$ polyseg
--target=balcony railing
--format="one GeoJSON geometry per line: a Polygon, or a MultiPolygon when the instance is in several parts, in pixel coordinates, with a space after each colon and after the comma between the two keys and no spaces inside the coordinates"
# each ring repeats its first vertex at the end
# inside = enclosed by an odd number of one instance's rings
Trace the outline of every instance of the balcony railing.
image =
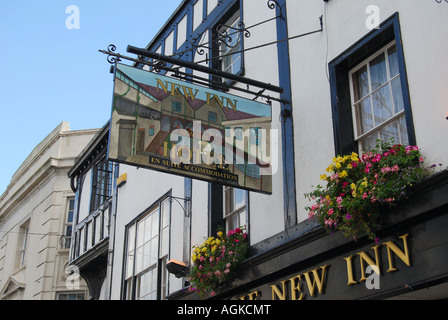
{"type": "Polygon", "coordinates": [[[71,260],[73,261],[84,254],[110,236],[110,220],[112,205],[111,207],[112,199],[108,199],[87,217],[75,226],[72,238],[73,251],[71,260]]]}

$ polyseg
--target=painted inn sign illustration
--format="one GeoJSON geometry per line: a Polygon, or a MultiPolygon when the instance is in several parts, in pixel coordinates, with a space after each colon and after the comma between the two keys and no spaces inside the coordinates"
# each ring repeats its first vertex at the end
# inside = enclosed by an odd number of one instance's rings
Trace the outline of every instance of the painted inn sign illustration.
{"type": "Polygon", "coordinates": [[[202,180],[265,193],[272,193],[272,175],[276,172],[278,157],[276,151],[278,138],[276,130],[271,130],[271,106],[266,104],[228,94],[122,64],[117,64],[115,70],[114,91],[110,129],[108,156],[110,160],[202,180]]]}

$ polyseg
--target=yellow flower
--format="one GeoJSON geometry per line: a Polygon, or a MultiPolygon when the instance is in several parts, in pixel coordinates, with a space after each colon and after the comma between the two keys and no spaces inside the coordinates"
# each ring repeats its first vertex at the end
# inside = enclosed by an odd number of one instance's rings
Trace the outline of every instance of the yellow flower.
{"type": "Polygon", "coordinates": [[[350,164],[348,164],[347,167],[348,169],[352,169],[354,167],[350,164]]]}
{"type": "Polygon", "coordinates": [[[334,165],[332,164],[325,170],[328,172],[330,172],[334,170],[334,165]]]}
{"type": "Polygon", "coordinates": [[[356,186],[353,182],[351,185],[351,189],[354,190],[356,190],[357,187],[356,186]]]}
{"type": "Polygon", "coordinates": [[[218,235],[219,238],[222,238],[223,234],[222,230],[221,232],[220,230],[217,235],[218,235]]]}
{"type": "Polygon", "coordinates": [[[346,170],[343,170],[339,175],[340,178],[344,178],[348,176],[348,172],[347,174],[346,170]]]}
{"type": "Polygon", "coordinates": [[[321,176],[320,174],[320,179],[322,180],[326,180],[327,179],[327,175],[326,174],[322,174],[321,176]]]}
{"type": "Polygon", "coordinates": [[[352,152],[351,156],[351,160],[354,161],[358,161],[359,160],[358,155],[357,153],[353,152],[352,152]]]}
{"type": "Polygon", "coordinates": [[[338,170],[341,166],[341,164],[339,162],[335,164],[336,168],[338,168],[338,170]]]}

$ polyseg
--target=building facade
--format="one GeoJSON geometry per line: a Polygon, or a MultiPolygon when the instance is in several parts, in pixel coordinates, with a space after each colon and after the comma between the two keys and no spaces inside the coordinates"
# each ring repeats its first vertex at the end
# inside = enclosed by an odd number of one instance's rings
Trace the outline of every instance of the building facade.
{"type": "Polygon", "coordinates": [[[87,286],[78,273],[72,274],[68,263],[75,195],[70,187],[67,173],[75,162],[75,158],[92,138],[97,130],[83,130],[71,131],[68,122],[62,122],[34,149],[12,177],[11,182],[0,199],[0,300],[52,300],[85,299],[87,295],[87,286]]]}
{"type": "MultiPolygon", "coordinates": [[[[249,244],[248,258],[240,265],[236,279],[220,288],[214,299],[321,299],[446,298],[446,246],[448,235],[441,226],[446,225],[448,202],[445,170],[440,169],[416,188],[415,196],[394,209],[379,231],[381,241],[376,244],[364,236],[354,241],[337,233],[329,235],[316,223],[308,218],[306,194],[320,182],[319,178],[334,156],[361,152],[374,145],[377,139],[394,141],[404,145],[419,145],[427,163],[446,168],[448,152],[443,146],[447,130],[444,49],[447,45],[440,33],[448,18],[448,5],[438,1],[378,1],[373,5],[366,1],[331,0],[325,1],[259,0],[184,0],[144,50],[160,56],[149,55],[133,67],[174,77],[183,75],[188,82],[201,82],[235,95],[268,103],[272,106],[271,128],[278,131],[278,141],[270,141],[278,149],[278,168],[271,178],[272,194],[264,194],[146,169],[142,167],[107,161],[109,122],[83,153],[69,174],[77,198],[70,260],[87,281],[93,299],[195,299],[196,295],[187,291],[189,284],[185,273],[172,273],[167,266],[175,260],[187,269],[192,265],[192,246],[200,244],[223,225],[228,231],[240,226],[246,226],[249,244]],[[380,288],[366,286],[364,264],[378,267],[380,288]]],[[[137,128],[129,118],[122,128],[129,131],[129,143],[136,143],[138,137],[150,136],[159,127],[137,128]]],[[[184,113],[180,102],[169,109],[171,116],[184,113]]],[[[178,126],[188,126],[185,116],[178,126]]]]}

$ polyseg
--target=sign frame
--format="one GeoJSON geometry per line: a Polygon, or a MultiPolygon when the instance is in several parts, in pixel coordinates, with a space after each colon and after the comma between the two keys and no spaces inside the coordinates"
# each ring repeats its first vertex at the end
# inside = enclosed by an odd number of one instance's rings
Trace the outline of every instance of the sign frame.
{"type": "Polygon", "coordinates": [[[272,194],[272,175],[276,173],[278,165],[278,132],[271,128],[272,118],[272,109],[271,105],[233,95],[116,62],[114,70],[114,84],[107,158],[112,161],[156,170],[167,173],[267,194],[272,194]]]}

